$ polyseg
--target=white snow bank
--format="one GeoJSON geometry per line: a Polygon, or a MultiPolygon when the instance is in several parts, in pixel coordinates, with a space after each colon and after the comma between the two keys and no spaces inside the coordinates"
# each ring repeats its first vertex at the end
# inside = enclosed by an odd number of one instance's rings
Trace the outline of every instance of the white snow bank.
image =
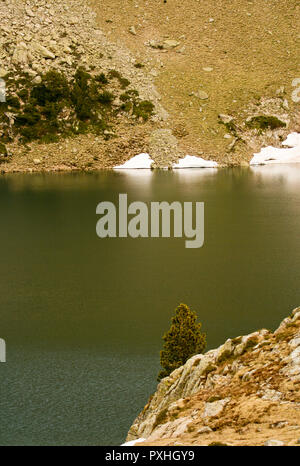
{"type": "Polygon", "coordinates": [[[287,138],[282,144],[284,146],[289,146],[286,148],[275,148],[271,146],[261,149],[260,153],[256,153],[250,161],[250,165],[255,165],[283,163],[300,163],[300,133],[290,133],[287,138]]]}
{"type": "Polygon", "coordinates": [[[293,132],[295,133],[290,133],[287,138],[282,144],[286,146],[293,147],[295,147],[300,146],[300,133],[299,133],[293,132]]]}
{"type": "Polygon", "coordinates": [[[129,160],[124,163],[124,164],[113,167],[115,169],[150,169],[153,162],[153,161],[149,155],[150,154],[142,153],[133,157],[129,160]]]}
{"type": "Polygon", "coordinates": [[[217,162],[206,160],[202,158],[194,156],[187,155],[183,158],[179,159],[178,163],[171,166],[175,169],[184,168],[215,168],[218,166],[217,162]]]}
{"type": "Polygon", "coordinates": [[[145,441],[147,439],[141,438],[139,438],[139,439],[127,442],[121,445],[122,446],[133,446],[137,443],[140,443],[145,441]]]}

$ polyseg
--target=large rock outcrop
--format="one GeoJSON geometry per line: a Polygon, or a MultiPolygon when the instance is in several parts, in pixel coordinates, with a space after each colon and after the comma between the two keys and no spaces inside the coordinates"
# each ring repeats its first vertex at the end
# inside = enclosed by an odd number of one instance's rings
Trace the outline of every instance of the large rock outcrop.
{"type": "Polygon", "coordinates": [[[133,424],[128,433],[128,440],[146,438],[146,444],[176,445],[180,441],[184,444],[208,444],[225,440],[233,445],[246,444],[263,444],[274,437],[269,433],[269,429],[277,428],[276,437],[285,444],[297,444],[296,434],[300,434],[300,308],[296,308],[289,317],[285,319],[274,333],[263,329],[248,335],[227,340],[223,345],[202,355],[196,355],[160,382],[155,393],[133,424]]]}

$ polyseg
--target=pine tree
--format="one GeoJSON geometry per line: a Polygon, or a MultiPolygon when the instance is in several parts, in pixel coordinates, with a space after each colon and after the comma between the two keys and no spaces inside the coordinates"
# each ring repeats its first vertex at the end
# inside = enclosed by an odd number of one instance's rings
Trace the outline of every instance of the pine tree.
{"type": "Polygon", "coordinates": [[[174,370],[184,364],[193,355],[202,353],[206,346],[206,334],[201,332],[202,323],[197,323],[197,314],[184,304],[180,304],[175,311],[175,315],[171,320],[171,327],[163,336],[164,343],[162,351],[160,353],[160,363],[163,369],[158,373],[158,381],[167,376],[174,370]]]}

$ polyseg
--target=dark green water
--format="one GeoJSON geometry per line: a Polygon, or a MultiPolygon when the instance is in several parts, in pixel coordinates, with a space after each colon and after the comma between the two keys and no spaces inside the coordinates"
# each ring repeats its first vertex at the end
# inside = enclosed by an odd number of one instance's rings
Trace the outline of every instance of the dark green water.
{"type": "Polygon", "coordinates": [[[207,334],[209,347],[215,347],[231,336],[248,333],[262,327],[274,329],[289,312],[300,303],[300,166],[212,171],[208,170],[183,170],[179,172],[72,174],[24,175],[4,176],[0,178],[0,245],[0,336],[7,342],[7,362],[0,364],[1,390],[0,395],[0,444],[110,445],[122,442],[131,423],[155,388],[161,335],[168,327],[174,308],[183,301],[196,310],[207,334]],[[117,202],[119,193],[128,193],[129,201],[205,201],[205,243],[202,249],[185,249],[183,239],[100,239],[96,236],[96,205],[103,200],[117,202]]]}

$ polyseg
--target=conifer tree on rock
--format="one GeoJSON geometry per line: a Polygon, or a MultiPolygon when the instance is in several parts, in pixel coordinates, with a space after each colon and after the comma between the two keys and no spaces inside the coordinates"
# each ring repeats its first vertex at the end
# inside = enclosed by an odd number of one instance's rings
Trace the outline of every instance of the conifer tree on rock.
{"type": "Polygon", "coordinates": [[[206,334],[201,332],[202,324],[197,322],[197,314],[184,304],[180,304],[175,311],[175,315],[171,320],[171,327],[163,336],[164,343],[162,351],[160,353],[160,363],[163,369],[158,373],[158,381],[167,376],[174,370],[184,364],[193,355],[202,353],[206,346],[206,334]]]}

